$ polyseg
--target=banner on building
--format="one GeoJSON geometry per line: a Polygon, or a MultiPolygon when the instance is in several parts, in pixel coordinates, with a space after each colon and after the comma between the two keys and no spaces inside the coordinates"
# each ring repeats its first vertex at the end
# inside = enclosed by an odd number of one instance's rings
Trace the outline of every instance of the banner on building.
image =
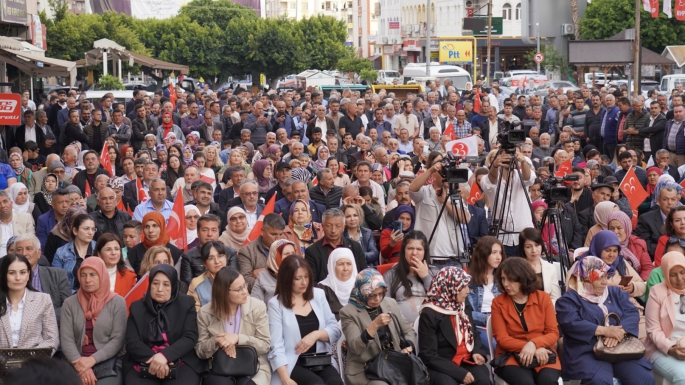
{"type": "Polygon", "coordinates": [[[0,125],[6,125],[10,126],[15,125],[21,125],[21,119],[20,94],[0,94],[0,125]]]}
{"type": "Polygon", "coordinates": [[[441,41],[439,47],[439,61],[442,63],[472,63],[474,54],[473,51],[473,46],[472,42],[456,41],[441,41]]]}
{"type": "MultiPolygon", "coordinates": [[[[664,0],[663,3],[663,13],[667,15],[669,17],[667,18],[672,18],[672,7],[671,0],[664,0]]],[[[678,1],[680,0],[675,0],[678,1]]]]}
{"type": "Polygon", "coordinates": [[[28,21],[27,7],[26,0],[0,0],[0,20],[3,22],[20,24],[27,25],[28,21]]]}

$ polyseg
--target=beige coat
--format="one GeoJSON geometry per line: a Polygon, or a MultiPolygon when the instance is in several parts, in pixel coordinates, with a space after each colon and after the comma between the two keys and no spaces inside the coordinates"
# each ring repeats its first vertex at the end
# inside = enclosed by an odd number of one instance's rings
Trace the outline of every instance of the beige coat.
{"type": "MultiPolygon", "coordinates": [[[[241,317],[238,345],[249,345],[256,349],[260,363],[258,372],[252,379],[256,385],[270,385],[272,371],[267,357],[270,347],[269,323],[265,304],[257,299],[248,297],[247,302],[241,306],[241,317]]],[[[216,316],[210,308],[211,304],[207,304],[201,308],[198,314],[198,330],[199,336],[195,351],[200,359],[210,359],[219,348],[215,341],[215,336],[226,332],[223,321],[216,316]]]]}
{"type": "MultiPolygon", "coordinates": [[[[366,378],[364,367],[365,363],[380,353],[380,341],[377,334],[372,342],[364,343],[360,336],[372,321],[367,311],[349,303],[340,310],[340,318],[348,349],[345,371],[345,383],[349,385],[366,385],[370,381],[366,378]]],[[[380,306],[383,313],[391,313],[396,314],[400,323],[399,327],[405,338],[417,347],[417,337],[414,330],[404,317],[396,301],[386,296],[380,306]]],[[[392,321],[388,326],[392,336],[393,345],[396,351],[400,351],[400,344],[395,325],[392,321]]]]}

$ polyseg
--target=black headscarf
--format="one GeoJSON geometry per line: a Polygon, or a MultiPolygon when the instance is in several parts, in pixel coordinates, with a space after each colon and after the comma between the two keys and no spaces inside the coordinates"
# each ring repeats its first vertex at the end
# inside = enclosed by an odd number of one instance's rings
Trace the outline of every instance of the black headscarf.
{"type": "Polygon", "coordinates": [[[165,264],[161,264],[152,268],[149,277],[149,284],[148,291],[144,299],[144,304],[147,310],[156,317],[150,321],[149,328],[149,341],[155,345],[162,345],[165,343],[163,333],[167,333],[169,322],[165,310],[171,306],[178,297],[179,293],[178,274],[173,266],[165,264]],[[152,282],[154,278],[158,273],[166,275],[171,282],[171,296],[169,300],[163,303],[159,303],[152,299],[150,293],[152,289],[152,282]]]}

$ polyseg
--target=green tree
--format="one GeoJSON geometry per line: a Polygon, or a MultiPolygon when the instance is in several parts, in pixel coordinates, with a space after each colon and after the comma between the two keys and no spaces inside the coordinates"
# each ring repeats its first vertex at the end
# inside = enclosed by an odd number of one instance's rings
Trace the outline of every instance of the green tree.
{"type": "MultiPolygon", "coordinates": [[[[580,21],[580,34],[582,39],[587,40],[606,39],[625,29],[635,27],[635,0],[594,0],[588,3],[584,16],[580,21]]],[[[685,24],[673,18],[669,19],[666,15],[660,12],[658,18],[654,19],[641,7],[641,33],[642,45],[658,53],[662,52],[666,45],[678,45],[685,44],[685,24]]],[[[658,8],[662,10],[662,0],[658,8]]]]}
{"type": "MultiPolygon", "coordinates": [[[[541,46],[541,50],[544,56],[544,60],[541,64],[541,68],[551,71],[559,71],[568,66],[566,56],[560,54],[558,50],[551,44],[545,44],[541,46]]],[[[535,50],[531,50],[524,55],[527,67],[532,68],[538,66],[534,59],[536,52],[535,50]]]]}
{"type": "Polygon", "coordinates": [[[191,20],[196,22],[200,25],[209,27],[216,26],[223,30],[225,30],[230,21],[234,18],[244,18],[253,20],[259,18],[254,9],[226,0],[193,0],[180,8],[179,15],[184,16],[188,16],[191,20]]]}
{"type": "MultiPolygon", "coordinates": [[[[350,74],[349,76],[350,80],[354,78],[354,74],[359,74],[361,78],[362,72],[365,76],[370,77],[373,70],[373,63],[369,60],[365,58],[360,58],[355,56],[353,49],[348,49],[346,57],[339,60],[336,66],[336,69],[342,72],[346,72],[350,74]]],[[[377,76],[370,80],[371,81],[376,81],[377,76]]],[[[368,81],[370,79],[364,79],[368,81]]]]}
{"type": "Polygon", "coordinates": [[[125,90],[124,84],[122,82],[119,78],[111,75],[110,73],[106,75],[102,75],[97,83],[97,90],[125,90]]]}
{"type": "Polygon", "coordinates": [[[303,47],[307,61],[306,66],[309,69],[329,70],[335,68],[335,66],[340,59],[346,57],[346,48],[344,44],[347,37],[347,26],[345,22],[332,17],[319,15],[314,17],[303,19],[296,24],[296,29],[301,31],[303,38],[303,47]]]}

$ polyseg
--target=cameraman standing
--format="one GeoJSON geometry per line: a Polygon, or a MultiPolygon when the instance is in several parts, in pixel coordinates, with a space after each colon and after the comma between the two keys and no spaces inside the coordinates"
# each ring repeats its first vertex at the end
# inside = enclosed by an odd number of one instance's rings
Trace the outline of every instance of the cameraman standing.
{"type": "Polygon", "coordinates": [[[497,201],[497,212],[491,213],[493,219],[501,219],[499,238],[505,246],[505,252],[507,256],[517,256],[518,235],[524,228],[535,227],[526,195],[529,187],[534,184],[536,176],[531,165],[531,161],[522,154],[520,149],[517,145],[514,158],[521,172],[521,179],[515,169],[510,171],[509,166],[513,156],[503,150],[499,151],[492,165],[486,178],[481,179],[483,193],[487,196],[490,210],[497,201]],[[510,187],[506,182],[510,173],[510,187]],[[497,196],[497,186],[500,186],[499,196],[497,196]],[[506,205],[506,212],[502,211],[506,205]]]}
{"type": "Polygon", "coordinates": [[[432,152],[429,156],[426,166],[427,170],[416,177],[409,186],[409,196],[415,204],[416,219],[414,228],[424,233],[429,239],[435,225],[436,230],[429,248],[433,264],[451,264],[449,259],[440,260],[440,257],[449,257],[458,255],[464,251],[462,236],[462,229],[467,232],[466,225],[455,229],[455,218],[460,224],[467,225],[471,216],[466,208],[464,219],[460,207],[454,207],[448,196],[449,185],[443,181],[441,173],[443,169],[443,156],[438,152],[432,152]],[[447,200],[446,207],[438,223],[438,216],[443,204],[447,200]],[[426,185],[424,184],[432,178],[432,184],[426,185]]]}

